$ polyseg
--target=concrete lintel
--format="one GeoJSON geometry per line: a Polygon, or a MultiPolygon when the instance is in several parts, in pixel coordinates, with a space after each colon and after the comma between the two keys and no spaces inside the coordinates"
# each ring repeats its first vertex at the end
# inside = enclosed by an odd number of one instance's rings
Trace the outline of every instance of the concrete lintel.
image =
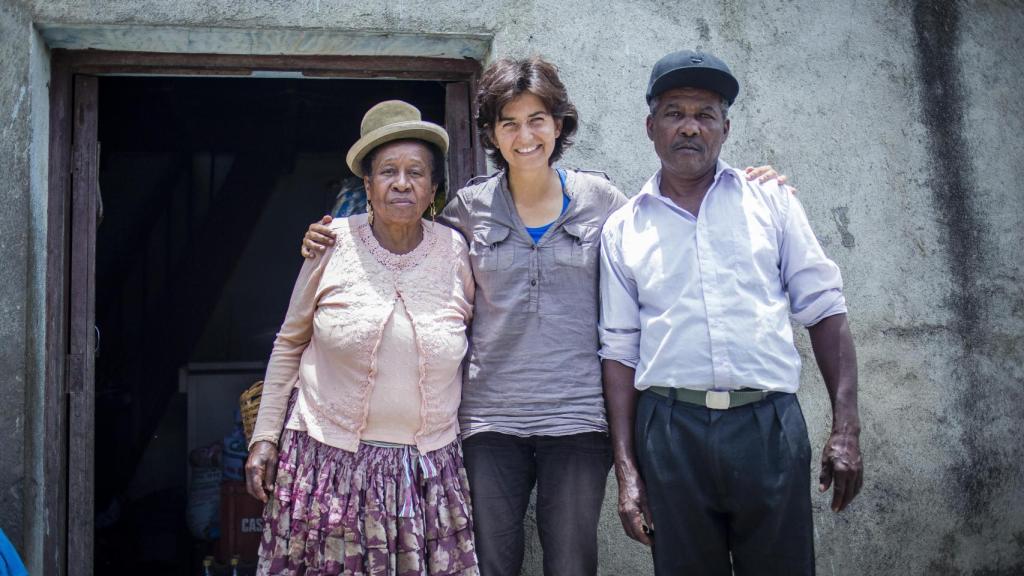
{"type": "Polygon", "coordinates": [[[493,36],[489,34],[451,34],[313,29],[285,29],[197,28],[166,26],[77,25],[36,23],[49,49],[100,50],[180,53],[205,53],[263,55],[342,55],[365,56],[409,56],[474,59],[483,62],[489,53],[493,36]]]}

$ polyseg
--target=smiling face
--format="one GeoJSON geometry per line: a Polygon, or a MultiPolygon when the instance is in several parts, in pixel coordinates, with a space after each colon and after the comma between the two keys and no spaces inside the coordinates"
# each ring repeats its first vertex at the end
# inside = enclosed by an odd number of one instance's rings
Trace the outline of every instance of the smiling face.
{"type": "Polygon", "coordinates": [[[504,106],[493,124],[493,140],[511,170],[525,170],[547,168],[561,130],[561,122],[554,119],[540,98],[530,92],[524,92],[504,106]]]}
{"type": "Polygon", "coordinates": [[[373,208],[374,221],[386,225],[418,224],[424,212],[433,200],[437,187],[432,174],[433,154],[426,144],[412,139],[384,144],[374,151],[370,170],[364,178],[367,197],[373,208]]]}
{"type": "Polygon", "coordinates": [[[662,168],[680,177],[691,179],[698,178],[714,171],[721,148],[728,136],[730,125],[722,97],[714,92],[693,88],[677,88],[666,91],[658,96],[655,108],[647,118],[647,135],[654,143],[656,152],[661,160],[662,168]]]}

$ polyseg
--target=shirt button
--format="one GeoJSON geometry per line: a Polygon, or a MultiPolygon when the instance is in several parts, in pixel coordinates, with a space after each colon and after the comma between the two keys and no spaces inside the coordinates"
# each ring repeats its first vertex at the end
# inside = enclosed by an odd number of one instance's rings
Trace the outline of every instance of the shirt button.
{"type": "Polygon", "coordinates": [[[532,250],[536,251],[538,248],[539,247],[535,244],[533,245],[532,246],[532,250]]]}
{"type": "Polygon", "coordinates": [[[537,282],[537,280],[536,279],[532,279],[530,284],[532,285],[530,286],[536,286],[537,282]]]}

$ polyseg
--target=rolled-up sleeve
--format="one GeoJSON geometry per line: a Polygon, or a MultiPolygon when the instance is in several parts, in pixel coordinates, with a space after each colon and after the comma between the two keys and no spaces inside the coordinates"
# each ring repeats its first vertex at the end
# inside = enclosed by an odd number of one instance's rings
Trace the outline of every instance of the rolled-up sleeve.
{"type": "Polygon", "coordinates": [[[780,265],[783,283],[789,297],[791,315],[793,320],[806,327],[812,326],[830,316],[847,312],[841,274],[838,266],[825,255],[811,228],[806,214],[799,201],[794,197],[790,197],[781,245],[781,258],[780,265]]]}
{"type": "Polygon", "coordinates": [[[614,360],[635,369],[639,359],[640,335],[640,319],[636,284],[628,268],[623,264],[620,221],[611,218],[602,231],[600,255],[600,294],[601,306],[599,328],[601,347],[598,353],[602,359],[614,360]]]}

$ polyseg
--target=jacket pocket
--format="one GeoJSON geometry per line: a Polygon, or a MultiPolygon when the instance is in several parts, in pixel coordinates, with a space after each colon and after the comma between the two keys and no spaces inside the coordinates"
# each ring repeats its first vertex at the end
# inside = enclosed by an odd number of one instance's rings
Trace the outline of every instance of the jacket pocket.
{"type": "Polygon", "coordinates": [[[510,228],[499,225],[489,225],[474,227],[472,242],[470,248],[470,258],[474,270],[489,271],[507,268],[513,264],[515,252],[514,248],[508,240],[510,228]]]}
{"type": "Polygon", "coordinates": [[[598,248],[599,229],[595,226],[575,223],[567,223],[562,226],[563,233],[555,247],[555,256],[557,264],[578,267],[588,266],[595,262],[598,248]]]}

